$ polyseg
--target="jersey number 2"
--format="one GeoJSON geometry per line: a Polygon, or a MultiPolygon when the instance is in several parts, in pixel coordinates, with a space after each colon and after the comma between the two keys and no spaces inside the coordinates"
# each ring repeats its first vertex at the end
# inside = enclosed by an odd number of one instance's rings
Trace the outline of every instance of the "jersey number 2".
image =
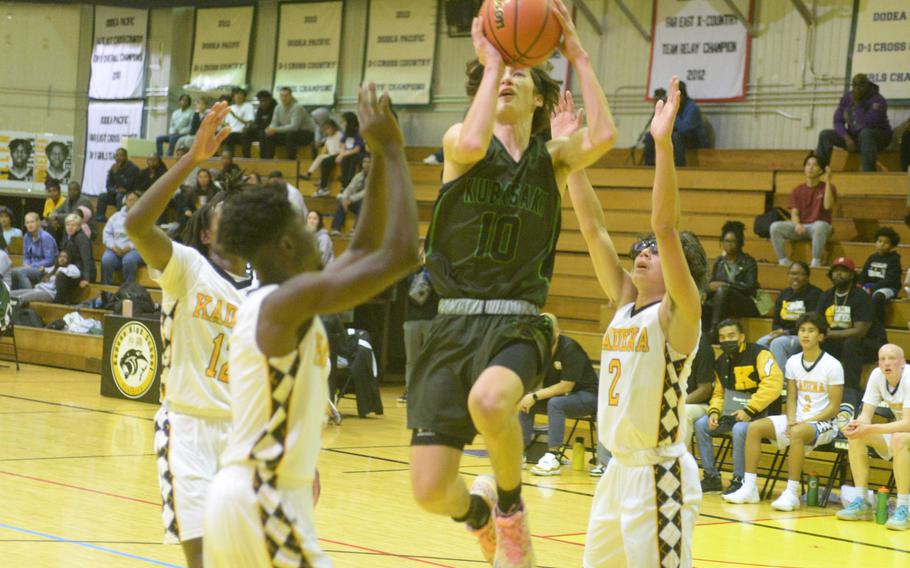
{"type": "Polygon", "coordinates": [[[477,246],[474,257],[488,257],[500,262],[507,262],[513,260],[518,244],[518,236],[521,226],[521,219],[513,215],[498,216],[492,212],[486,212],[481,217],[482,224],[477,246]]]}
{"type": "Polygon", "coordinates": [[[617,406],[619,401],[619,394],[614,391],[621,375],[621,363],[619,359],[612,359],[609,364],[607,371],[613,375],[608,395],[609,399],[609,406],[617,406]]]}
{"type": "Polygon", "coordinates": [[[222,364],[220,370],[218,370],[217,365],[221,353],[222,347],[225,337],[224,333],[221,333],[213,339],[213,347],[208,367],[206,369],[206,377],[215,378],[217,372],[217,379],[222,382],[229,383],[228,368],[228,363],[222,364]]]}

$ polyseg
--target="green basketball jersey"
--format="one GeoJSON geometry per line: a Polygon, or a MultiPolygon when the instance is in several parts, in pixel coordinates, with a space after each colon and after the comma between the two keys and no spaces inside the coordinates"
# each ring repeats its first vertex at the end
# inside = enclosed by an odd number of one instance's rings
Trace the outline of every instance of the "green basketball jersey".
{"type": "Polygon", "coordinates": [[[522,299],[542,307],[545,302],[552,274],[555,250],[561,222],[561,199],[550,154],[541,138],[533,136],[520,161],[516,162],[494,135],[484,159],[459,178],[443,185],[436,202],[426,244],[427,266],[435,289],[442,298],[522,299]]]}

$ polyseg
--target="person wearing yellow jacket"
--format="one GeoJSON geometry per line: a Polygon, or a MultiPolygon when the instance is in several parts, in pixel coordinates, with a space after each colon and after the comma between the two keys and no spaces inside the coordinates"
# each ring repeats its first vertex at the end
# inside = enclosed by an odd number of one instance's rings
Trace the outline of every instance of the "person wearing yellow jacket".
{"type": "Polygon", "coordinates": [[[721,322],[718,327],[720,344],[723,352],[716,358],[714,388],[707,415],[694,422],[694,430],[704,475],[702,482],[703,493],[720,493],[724,491],[720,475],[714,463],[713,437],[731,433],[733,445],[734,467],[732,480],[725,494],[737,491],[741,487],[745,466],[745,442],[749,423],[755,418],[764,416],[770,406],[780,398],[783,385],[783,373],[769,350],[755,343],[748,343],[741,324],[738,320],[728,319],[721,322]]]}

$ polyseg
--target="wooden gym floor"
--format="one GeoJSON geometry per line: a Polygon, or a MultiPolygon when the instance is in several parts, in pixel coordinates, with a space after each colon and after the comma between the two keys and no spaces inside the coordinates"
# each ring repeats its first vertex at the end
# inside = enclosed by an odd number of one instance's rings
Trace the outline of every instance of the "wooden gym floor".
{"type": "MultiPolygon", "coordinates": [[[[100,397],[96,375],[25,365],[21,372],[0,368],[0,567],[57,567],[184,566],[180,548],[161,544],[160,508],[152,444],[154,406],[100,397]]],[[[324,449],[320,462],[324,490],[316,513],[320,542],[337,567],[478,567],[484,565],[471,536],[450,520],[422,513],[411,500],[407,473],[408,433],[404,427],[404,409],[394,403],[399,389],[385,389],[386,416],[362,420],[348,415],[341,427],[329,426],[323,435],[324,449]]],[[[832,516],[836,506],[783,513],[772,511],[766,502],[757,506],[731,506],[714,495],[705,497],[694,543],[696,567],[744,566],[749,567],[908,566],[910,562],[910,533],[894,533],[872,523],[838,523],[832,516]]],[[[531,514],[531,526],[540,567],[580,567],[589,508],[596,480],[566,467],[562,477],[539,478],[526,473],[523,494],[531,514]]],[[[489,470],[487,460],[469,455],[464,458],[462,472],[469,477],[489,470]]],[[[346,415],[354,412],[354,401],[344,400],[341,409],[346,415]]]]}

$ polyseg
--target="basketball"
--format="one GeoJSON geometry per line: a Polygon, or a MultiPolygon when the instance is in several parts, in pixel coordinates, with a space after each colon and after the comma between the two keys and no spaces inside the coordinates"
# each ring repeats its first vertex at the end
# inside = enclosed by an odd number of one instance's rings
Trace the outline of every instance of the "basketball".
{"type": "Polygon", "coordinates": [[[510,66],[533,67],[545,61],[559,45],[562,29],[556,15],[556,8],[551,0],[485,0],[481,10],[484,35],[497,49],[502,55],[505,63],[510,66]]]}

